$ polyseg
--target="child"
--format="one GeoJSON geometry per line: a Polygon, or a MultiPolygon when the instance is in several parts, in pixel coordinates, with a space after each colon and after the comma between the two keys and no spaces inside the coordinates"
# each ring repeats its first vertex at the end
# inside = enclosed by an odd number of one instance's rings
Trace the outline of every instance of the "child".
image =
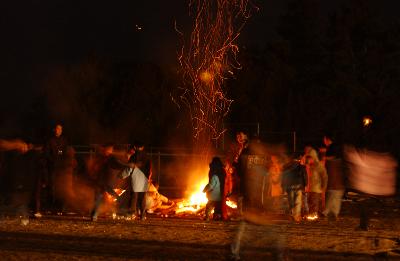
{"type": "Polygon", "coordinates": [[[205,218],[207,221],[210,220],[211,213],[214,208],[214,212],[213,219],[217,220],[221,219],[222,215],[222,197],[224,188],[225,180],[225,172],[223,164],[219,157],[214,157],[211,162],[209,166],[210,166],[209,175],[209,183],[205,187],[203,191],[207,194],[208,201],[205,212],[206,216],[205,218]]]}

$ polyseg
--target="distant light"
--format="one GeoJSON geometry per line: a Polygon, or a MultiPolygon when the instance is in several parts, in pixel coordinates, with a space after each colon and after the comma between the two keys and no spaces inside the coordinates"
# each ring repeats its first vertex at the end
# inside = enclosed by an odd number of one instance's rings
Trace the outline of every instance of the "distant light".
{"type": "Polygon", "coordinates": [[[364,116],[363,119],[363,126],[366,127],[370,126],[372,123],[372,118],[369,116],[364,116]]]}
{"type": "Polygon", "coordinates": [[[141,31],[143,29],[142,26],[141,26],[137,24],[136,23],[135,28],[137,31],[141,31]]]}

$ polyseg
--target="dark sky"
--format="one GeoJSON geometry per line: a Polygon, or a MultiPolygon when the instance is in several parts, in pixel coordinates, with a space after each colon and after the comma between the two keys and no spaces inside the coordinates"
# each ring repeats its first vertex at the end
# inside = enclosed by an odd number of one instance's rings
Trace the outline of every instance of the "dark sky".
{"type": "MultiPolygon", "coordinates": [[[[1,34],[0,49],[0,84],[2,92],[0,100],[4,115],[10,108],[23,107],[21,104],[29,103],[35,85],[39,84],[39,80],[44,69],[59,64],[76,63],[91,54],[95,54],[117,60],[124,60],[151,61],[166,66],[175,66],[177,49],[179,45],[179,39],[174,29],[174,21],[181,28],[188,28],[188,1],[180,0],[163,0],[141,1],[123,0],[117,1],[71,0],[27,0],[25,1],[3,1],[0,8],[0,30],[1,34]]],[[[260,11],[252,17],[242,36],[242,42],[255,45],[264,43],[267,38],[274,34],[274,28],[280,15],[285,12],[288,0],[258,0],[260,11]]],[[[376,10],[381,10],[387,16],[396,16],[399,9],[399,0],[382,0],[376,2],[376,10]]],[[[327,15],[345,0],[323,1],[327,15]]]]}

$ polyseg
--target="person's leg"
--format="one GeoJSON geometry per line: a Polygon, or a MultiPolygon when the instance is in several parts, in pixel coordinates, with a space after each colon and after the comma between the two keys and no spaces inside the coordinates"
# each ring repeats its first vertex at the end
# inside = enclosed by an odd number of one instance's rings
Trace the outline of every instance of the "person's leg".
{"type": "Polygon", "coordinates": [[[205,210],[205,220],[208,221],[210,220],[211,213],[213,208],[213,201],[211,201],[209,200],[206,205],[205,210]]]}
{"type": "Polygon", "coordinates": [[[291,189],[290,189],[286,191],[288,200],[288,202],[289,211],[292,215],[292,211],[294,207],[294,191],[291,189]]]}
{"type": "Polygon", "coordinates": [[[147,192],[139,192],[138,195],[138,201],[140,212],[141,220],[145,220],[146,218],[146,210],[145,193],[147,192]]]}
{"type": "Polygon", "coordinates": [[[309,213],[309,203],[308,205],[309,199],[309,193],[303,191],[303,202],[302,200],[303,207],[302,211],[303,211],[302,215],[305,216],[307,216],[309,213]]]}
{"type": "Polygon", "coordinates": [[[318,214],[319,207],[320,201],[321,193],[310,192],[308,196],[309,196],[309,214],[313,214],[312,215],[318,214]]]}
{"type": "Polygon", "coordinates": [[[340,212],[342,200],[344,194],[344,190],[328,190],[327,193],[327,197],[326,208],[323,213],[326,216],[331,215],[329,214],[333,215],[334,218],[337,218],[340,212]]]}
{"type": "Polygon", "coordinates": [[[322,216],[327,216],[332,212],[333,204],[333,191],[331,190],[327,190],[326,193],[326,201],[325,208],[322,213],[324,215],[322,216]]]}
{"type": "Polygon", "coordinates": [[[131,211],[132,215],[137,216],[138,214],[138,196],[139,196],[138,192],[133,192],[132,196],[131,205],[131,211]]]}
{"type": "Polygon", "coordinates": [[[222,217],[222,202],[220,201],[216,201],[214,205],[214,215],[213,219],[216,220],[220,220],[222,217]]]}
{"type": "Polygon", "coordinates": [[[96,221],[98,217],[100,207],[103,202],[104,198],[104,194],[103,191],[96,189],[95,192],[95,197],[94,206],[91,212],[91,219],[92,221],[96,221]]]}
{"type": "Polygon", "coordinates": [[[342,199],[344,194],[344,190],[334,190],[333,193],[332,211],[335,217],[337,218],[339,214],[341,209],[342,199]]]}
{"type": "Polygon", "coordinates": [[[39,218],[40,216],[41,218],[40,208],[41,210],[41,197],[42,185],[40,181],[41,180],[38,180],[35,189],[35,211],[34,216],[39,218]]]}
{"type": "Polygon", "coordinates": [[[299,189],[297,190],[293,190],[294,206],[293,205],[292,215],[294,219],[296,222],[300,222],[301,220],[302,199],[303,191],[299,189]]]}
{"type": "Polygon", "coordinates": [[[359,226],[358,229],[365,231],[367,231],[369,227],[369,219],[368,206],[366,202],[367,200],[364,199],[359,202],[360,214],[359,226]]]}

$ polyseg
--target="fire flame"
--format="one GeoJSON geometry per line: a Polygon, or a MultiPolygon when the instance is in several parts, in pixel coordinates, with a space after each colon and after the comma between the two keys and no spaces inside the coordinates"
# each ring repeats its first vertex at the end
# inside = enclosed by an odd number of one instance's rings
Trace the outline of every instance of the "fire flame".
{"type": "Polygon", "coordinates": [[[203,181],[198,184],[200,184],[193,194],[192,193],[188,200],[184,200],[178,203],[177,204],[177,208],[178,207],[176,211],[177,214],[185,212],[195,213],[202,209],[207,203],[208,201],[206,194],[202,192],[207,183],[206,181],[203,181]]]}
{"type": "Polygon", "coordinates": [[[316,214],[311,214],[307,216],[307,220],[314,221],[312,220],[317,220],[318,218],[318,214],[314,213],[316,214]]]}
{"type": "Polygon", "coordinates": [[[226,205],[231,208],[236,209],[237,207],[237,203],[228,199],[226,201],[226,205]]]}
{"type": "MultiPolygon", "coordinates": [[[[117,198],[113,197],[110,193],[106,192],[106,199],[111,202],[113,202],[117,201],[117,198]]],[[[127,190],[117,188],[115,189],[113,189],[118,196],[120,196],[127,190]]]]}
{"type": "MultiPolygon", "coordinates": [[[[206,193],[202,192],[207,183],[207,182],[204,181],[199,183],[198,189],[192,194],[191,195],[188,200],[184,200],[178,203],[177,204],[176,214],[183,213],[196,213],[200,211],[200,210],[204,208],[208,201],[206,194],[206,193]]],[[[231,208],[236,209],[238,205],[234,201],[227,199],[226,202],[227,206],[231,208]]]]}

